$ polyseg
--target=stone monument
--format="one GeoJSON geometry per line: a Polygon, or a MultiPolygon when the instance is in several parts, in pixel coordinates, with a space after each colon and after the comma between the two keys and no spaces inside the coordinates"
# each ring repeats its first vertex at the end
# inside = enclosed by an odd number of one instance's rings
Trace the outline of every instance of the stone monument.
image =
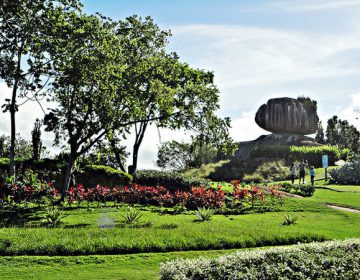
{"type": "Polygon", "coordinates": [[[316,107],[296,99],[284,97],[285,98],[276,98],[268,100],[268,102],[260,107],[257,112],[255,118],[256,123],[262,128],[272,133],[268,135],[264,135],[253,141],[241,142],[239,148],[235,156],[237,160],[246,161],[250,159],[252,150],[260,146],[271,146],[275,145],[296,146],[320,146],[313,138],[304,135],[315,134],[317,129],[319,118],[316,111],[316,107]]]}

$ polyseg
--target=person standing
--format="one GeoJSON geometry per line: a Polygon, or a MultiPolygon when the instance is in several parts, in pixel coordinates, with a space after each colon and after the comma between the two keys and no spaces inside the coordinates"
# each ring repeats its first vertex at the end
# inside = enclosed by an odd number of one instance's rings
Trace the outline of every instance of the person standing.
{"type": "Polygon", "coordinates": [[[290,168],[290,176],[292,184],[294,184],[296,169],[295,163],[293,162],[292,161],[290,168]]]}
{"type": "Polygon", "coordinates": [[[310,167],[310,171],[311,183],[313,187],[314,185],[315,171],[315,170],[314,166],[312,166],[310,167]]]}
{"type": "Polygon", "coordinates": [[[299,185],[301,182],[301,178],[303,182],[304,185],[305,176],[306,172],[306,170],[305,172],[307,165],[308,167],[308,161],[305,161],[303,158],[302,162],[299,163],[297,168],[299,169],[299,185]]]}

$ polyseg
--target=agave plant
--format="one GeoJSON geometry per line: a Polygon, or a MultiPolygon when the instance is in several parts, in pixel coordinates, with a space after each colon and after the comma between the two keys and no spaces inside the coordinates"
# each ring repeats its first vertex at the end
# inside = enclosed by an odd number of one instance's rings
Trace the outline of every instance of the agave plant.
{"type": "Polygon", "coordinates": [[[211,220],[212,216],[213,216],[215,211],[213,209],[204,207],[199,207],[201,208],[197,208],[197,209],[194,214],[195,214],[196,218],[196,221],[201,222],[203,222],[211,220]]]}
{"type": "Polygon", "coordinates": [[[294,215],[290,215],[286,214],[284,217],[284,220],[281,225],[287,226],[294,225],[295,225],[297,220],[298,220],[298,217],[294,215]]]}
{"type": "Polygon", "coordinates": [[[62,223],[64,216],[63,212],[59,209],[55,207],[51,208],[47,208],[46,212],[43,217],[43,223],[49,226],[53,227],[57,226],[62,223]]]}
{"type": "Polygon", "coordinates": [[[123,217],[125,223],[131,224],[132,223],[139,221],[139,220],[142,216],[141,211],[131,207],[128,207],[124,215],[120,215],[123,217]]]}
{"type": "Polygon", "coordinates": [[[357,158],[350,162],[337,169],[331,170],[330,173],[330,177],[332,181],[343,184],[356,184],[356,185],[360,184],[360,158],[357,158]]]}

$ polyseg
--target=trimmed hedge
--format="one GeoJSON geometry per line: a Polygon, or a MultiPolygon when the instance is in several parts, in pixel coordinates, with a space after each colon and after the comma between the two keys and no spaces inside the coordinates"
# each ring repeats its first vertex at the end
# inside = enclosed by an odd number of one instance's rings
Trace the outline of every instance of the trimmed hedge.
{"type": "Polygon", "coordinates": [[[204,258],[194,259],[181,259],[171,261],[161,264],[160,280],[181,279],[183,280],[188,279],[196,280],[209,279],[360,279],[360,239],[350,239],[345,241],[335,241],[320,243],[305,244],[289,247],[266,249],[268,250],[241,251],[215,259],[208,259],[204,258]]]}
{"type": "Polygon", "coordinates": [[[294,161],[300,161],[303,159],[308,160],[310,164],[316,167],[322,167],[322,155],[329,155],[329,165],[335,165],[335,162],[340,159],[346,160],[348,159],[350,150],[348,149],[340,149],[336,146],[331,146],[327,145],[321,146],[286,146],[267,145],[254,148],[251,152],[251,158],[279,158],[284,159],[287,163],[294,161]]]}
{"type": "Polygon", "coordinates": [[[97,165],[88,165],[83,168],[83,172],[75,174],[77,183],[81,183],[85,186],[89,188],[95,187],[96,185],[100,184],[105,186],[114,187],[127,185],[131,183],[134,178],[129,174],[120,170],[115,169],[109,166],[97,165]]]}
{"type": "Polygon", "coordinates": [[[182,174],[178,172],[172,172],[153,170],[142,170],[135,173],[134,182],[141,185],[146,186],[161,186],[166,187],[170,191],[182,190],[183,191],[190,191],[192,187],[196,187],[207,186],[209,181],[205,179],[194,177],[189,177],[182,174]]]}

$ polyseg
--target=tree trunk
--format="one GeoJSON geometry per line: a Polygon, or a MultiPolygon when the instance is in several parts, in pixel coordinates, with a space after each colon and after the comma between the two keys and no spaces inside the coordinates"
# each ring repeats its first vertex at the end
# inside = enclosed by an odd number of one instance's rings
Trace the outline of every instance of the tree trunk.
{"type": "Polygon", "coordinates": [[[73,169],[75,161],[75,157],[74,155],[70,155],[70,159],[69,157],[67,168],[66,175],[63,187],[61,191],[61,197],[60,201],[65,201],[66,193],[70,186],[71,178],[72,172],[73,174],[73,169]]]}
{"type": "MultiPolygon", "coordinates": [[[[14,96],[13,97],[12,103],[10,107],[11,125],[11,134],[10,153],[10,176],[14,176],[15,178],[15,147],[16,131],[15,118],[16,108],[14,96]]],[[[17,93],[16,92],[14,88],[15,94],[17,93]]],[[[16,95],[15,96],[16,99],[16,95]]]]}
{"type": "Polygon", "coordinates": [[[117,162],[120,168],[123,172],[126,172],[125,167],[122,162],[121,159],[121,158],[115,143],[112,139],[110,142],[110,143],[112,150],[115,156],[117,162]]]}
{"type": "Polygon", "coordinates": [[[129,167],[129,173],[132,175],[134,175],[137,169],[138,154],[140,145],[136,144],[134,144],[133,151],[133,159],[132,164],[130,169],[129,167]]]}

